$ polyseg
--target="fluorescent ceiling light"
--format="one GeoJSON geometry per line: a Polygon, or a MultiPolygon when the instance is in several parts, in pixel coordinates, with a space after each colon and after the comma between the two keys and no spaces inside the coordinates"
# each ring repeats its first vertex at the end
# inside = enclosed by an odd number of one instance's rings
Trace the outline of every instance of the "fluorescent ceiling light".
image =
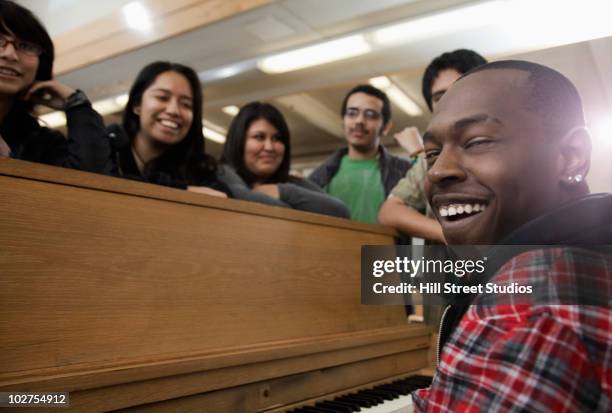
{"type": "Polygon", "coordinates": [[[364,35],[359,34],[317,44],[267,57],[261,60],[257,64],[258,68],[264,72],[270,74],[275,74],[288,72],[348,58],[367,53],[371,51],[371,47],[365,39],[364,35]]]}
{"type": "MultiPolygon", "coordinates": [[[[102,99],[92,103],[92,108],[102,116],[105,116],[119,112],[123,110],[128,99],[127,93],[110,98],[102,99]]],[[[39,116],[42,125],[51,128],[58,128],[66,125],[67,122],[64,111],[55,111],[39,116]]]]}
{"type": "Polygon", "coordinates": [[[93,109],[97,112],[102,116],[104,116],[118,112],[123,108],[117,103],[115,98],[108,98],[110,99],[105,99],[94,102],[92,104],[93,109]]]}
{"type": "Polygon", "coordinates": [[[414,117],[423,115],[423,112],[419,105],[416,103],[386,76],[380,76],[375,78],[371,78],[369,82],[372,86],[376,87],[384,91],[388,96],[391,101],[403,111],[409,115],[414,117]]]}
{"type": "Polygon", "coordinates": [[[235,76],[248,71],[256,69],[256,59],[249,59],[224,66],[211,69],[199,72],[198,76],[201,82],[208,83],[216,81],[235,76]]]}
{"type": "Polygon", "coordinates": [[[612,13],[612,2],[603,0],[562,1],[544,0],[514,0],[509,4],[510,8],[503,21],[507,31],[512,33],[514,39],[526,43],[535,48],[544,48],[585,41],[612,35],[612,26],[609,21],[612,13]]]}
{"type": "Polygon", "coordinates": [[[148,11],[143,4],[139,1],[135,1],[125,5],[122,9],[123,16],[128,26],[133,29],[141,31],[146,31],[151,29],[152,23],[150,15],[148,11]]]}
{"type": "Polygon", "coordinates": [[[416,18],[408,21],[383,28],[374,31],[372,35],[373,40],[377,43],[383,45],[407,41],[412,41],[412,42],[426,38],[467,29],[471,29],[493,24],[502,21],[507,14],[503,13],[508,7],[505,2],[497,1],[490,1],[435,14],[420,18],[416,18]]]}
{"type": "Polygon", "coordinates": [[[203,133],[205,138],[220,144],[225,144],[227,131],[223,128],[205,119],[202,119],[203,125],[203,133]]]}
{"type": "Polygon", "coordinates": [[[54,111],[38,117],[39,123],[43,126],[50,128],[57,128],[66,125],[66,120],[65,113],[61,111],[54,111]]]}
{"type": "Polygon", "coordinates": [[[392,84],[389,78],[385,76],[381,76],[369,79],[369,83],[373,86],[379,89],[384,90],[385,90],[391,86],[392,86],[392,84]]]}
{"type": "Polygon", "coordinates": [[[230,65],[217,69],[216,68],[215,78],[218,79],[222,79],[234,76],[241,72],[241,68],[235,65],[230,65]]]}
{"type": "Polygon", "coordinates": [[[115,102],[119,107],[123,108],[125,107],[127,103],[129,98],[128,94],[123,94],[114,98],[115,102]]]}
{"type": "Polygon", "coordinates": [[[240,109],[238,106],[234,105],[230,105],[222,108],[222,111],[227,114],[231,116],[236,116],[238,113],[240,109]]]}
{"type": "Polygon", "coordinates": [[[203,133],[205,138],[220,144],[224,144],[226,140],[226,136],[222,134],[206,127],[203,127],[203,133]]]}

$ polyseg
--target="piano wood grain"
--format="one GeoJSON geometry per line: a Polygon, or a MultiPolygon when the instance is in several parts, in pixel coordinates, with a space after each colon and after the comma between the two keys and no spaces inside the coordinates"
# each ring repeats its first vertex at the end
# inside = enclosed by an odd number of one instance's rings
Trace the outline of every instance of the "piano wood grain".
{"type": "Polygon", "coordinates": [[[71,391],[71,411],[106,411],[141,406],[148,409],[159,408],[155,403],[187,403],[191,400],[228,397],[225,403],[211,411],[258,411],[292,401],[298,392],[302,400],[356,384],[419,369],[427,364],[428,329],[406,325],[403,308],[360,305],[360,247],[365,244],[392,244],[394,233],[382,227],[240,201],[220,199],[162,187],[13,160],[0,160],[0,244],[0,387],[0,391],[71,391]],[[347,378],[340,380],[317,380],[328,373],[347,378]],[[233,406],[253,399],[254,393],[258,402],[232,410],[233,406]],[[294,381],[313,384],[292,387],[294,381]]]}

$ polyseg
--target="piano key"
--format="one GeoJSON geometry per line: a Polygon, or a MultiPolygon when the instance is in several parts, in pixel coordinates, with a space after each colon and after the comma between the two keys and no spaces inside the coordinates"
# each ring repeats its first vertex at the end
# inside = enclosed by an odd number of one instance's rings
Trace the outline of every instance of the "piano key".
{"type": "Polygon", "coordinates": [[[344,405],[350,406],[353,410],[358,412],[361,411],[361,406],[357,403],[353,401],[341,400],[338,399],[340,398],[335,398],[335,399],[331,401],[334,403],[338,403],[344,405]]]}
{"type": "Polygon", "coordinates": [[[405,386],[396,385],[390,384],[386,384],[388,385],[384,385],[380,388],[384,389],[389,390],[396,392],[398,395],[406,395],[410,393],[410,390],[405,386]]]}
{"type": "Polygon", "coordinates": [[[370,407],[375,405],[378,404],[374,399],[366,397],[356,394],[352,394],[348,396],[344,396],[345,400],[356,403],[361,407],[370,407]]]}
{"type": "Polygon", "coordinates": [[[378,395],[379,396],[386,400],[392,400],[397,397],[398,397],[398,393],[383,389],[377,387],[377,388],[370,390],[365,391],[370,394],[378,395]]]}
{"type": "Polygon", "coordinates": [[[373,392],[366,390],[362,390],[357,393],[358,396],[363,397],[368,397],[376,401],[376,404],[380,404],[384,402],[385,400],[384,398],[379,395],[377,395],[373,392]]]}
{"type": "MultiPolygon", "coordinates": [[[[381,384],[369,389],[363,389],[356,392],[336,397],[330,401],[321,401],[310,407],[316,409],[318,408],[333,411],[334,407],[333,403],[337,403],[341,404],[340,409],[349,407],[354,411],[358,411],[362,413],[412,413],[414,408],[412,401],[412,397],[410,393],[420,388],[424,388],[431,385],[432,377],[419,375],[415,375],[388,383],[381,384]]],[[[304,408],[299,408],[296,410],[292,410],[291,413],[311,413],[318,412],[318,410],[300,410],[304,408]]],[[[335,410],[338,412],[347,412],[351,410],[335,410]]]]}
{"type": "Polygon", "coordinates": [[[370,408],[362,409],[361,413],[413,413],[414,409],[414,406],[412,402],[412,398],[411,394],[406,396],[401,396],[398,398],[370,408]]]}
{"type": "Polygon", "coordinates": [[[351,413],[360,410],[358,406],[353,406],[346,404],[341,403],[332,401],[323,401],[325,402],[320,402],[315,404],[315,407],[324,407],[332,409],[332,408],[337,410],[334,410],[339,413],[351,413]]]}
{"type": "Polygon", "coordinates": [[[336,411],[324,408],[315,407],[311,406],[307,406],[300,409],[299,408],[297,412],[302,413],[339,413],[336,411]]]}

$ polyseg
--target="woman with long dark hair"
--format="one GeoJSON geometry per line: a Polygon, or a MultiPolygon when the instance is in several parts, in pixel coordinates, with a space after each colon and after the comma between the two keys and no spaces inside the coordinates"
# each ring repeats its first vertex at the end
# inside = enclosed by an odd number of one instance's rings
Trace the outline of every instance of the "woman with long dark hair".
{"type": "Polygon", "coordinates": [[[109,148],[105,136],[105,129],[102,119],[92,108],[86,96],[81,91],[75,90],[52,79],[52,72],[54,57],[54,46],[45,28],[30,11],[12,1],[0,0],[0,157],[8,157],[96,172],[109,172],[108,167],[109,148]],[[56,110],[64,110],[67,118],[68,141],[58,132],[40,126],[36,117],[33,113],[33,108],[37,103],[56,110]]]}
{"type": "Polygon", "coordinates": [[[117,147],[116,173],[121,176],[213,195],[224,196],[229,193],[226,186],[216,180],[216,164],[213,158],[204,153],[204,141],[202,129],[202,109],[203,101],[200,83],[196,73],[189,67],[176,63],[158,61],[148,65],[140,71],[129,92],[129,98],[123,115],[122,128],[111,128],[111,139],[117,147]]]}
{"type": "Polygon", "coordinates": [[[252,102],[242,107],[231,123],[222,155],[222,167],[218,178],[228,185],[235,198],[319,213],[348,218],[349,212],[346,206],[340,201],[328,195],[315,184],[303,179],[290,176],[290,133],[286,122],[280,111],[270,104],[258,102],[252,102]]]}

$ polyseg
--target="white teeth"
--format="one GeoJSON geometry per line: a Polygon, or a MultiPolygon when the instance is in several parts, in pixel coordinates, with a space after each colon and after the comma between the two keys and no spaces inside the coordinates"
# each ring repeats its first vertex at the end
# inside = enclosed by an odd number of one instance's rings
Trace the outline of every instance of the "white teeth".
{"type": "Polygon", "coordinates": [[[485,210],[485,204],[451,204],[453,205],[444,206],[439,208],[439,215],[442,217],[453,216],[457,215],[477,213],[485,210]]]}
{"type": "Polygon", "coordinates": [[[5,68],[0,68],[0,74],[4,74],[12,76],[18,76],[19,74],[18,72],[11,69],[5,68]]]}
{"type": "Polygon", "coordinates": [[[165,126],[168,127],[176,129],[178,129],[179,125],[175,122],[167,120],[160,120],[160,123],[165,126]]]}

